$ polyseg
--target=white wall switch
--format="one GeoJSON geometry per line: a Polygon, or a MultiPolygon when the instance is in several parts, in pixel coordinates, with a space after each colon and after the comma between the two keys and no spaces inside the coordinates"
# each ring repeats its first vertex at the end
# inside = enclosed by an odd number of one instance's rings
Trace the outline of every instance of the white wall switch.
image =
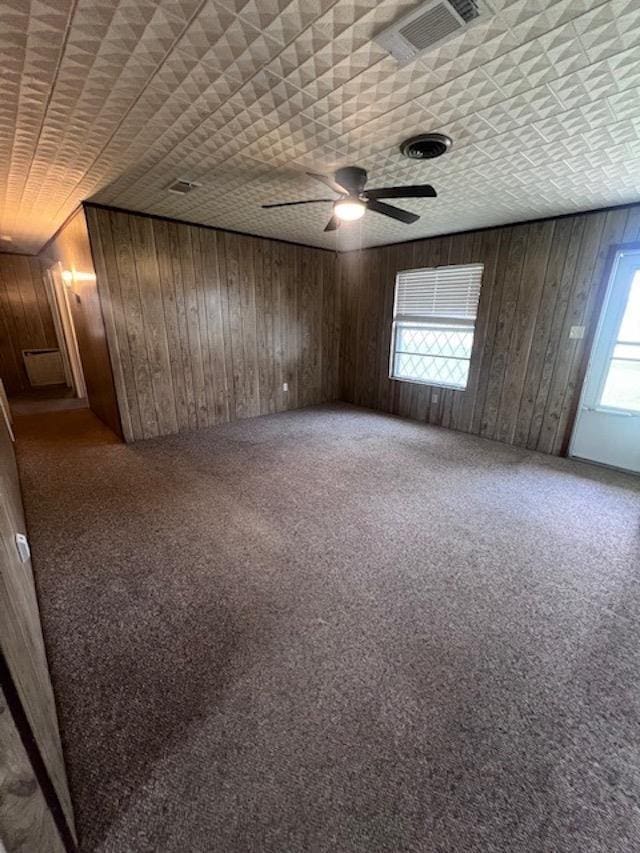
{"type": "Polygon", "coordinates": [[[577,326],[571,326],[569,336],[570,339],[583,339],[585,332],[585,326],[575,325],[577,326]]]}
{"type": "Polygon", "coordinates": [[[286,382],[284,382],[282,386],[282,390],[285,392],[289,391],[288,390],[288,383],[286,382]]]}
{"type": "Polygon", "coordinates": [[[439,400],[439,394],[438,392],[434,392],[432,393],[431,402],[433,403],[437,403],[439,400]]]}
{"type": "Polygon", "coordinates": [[[30,558],[30,549],[28,541],[26,535],[19,533],[18,532],[15,536],[16,547],[22,563],[27,562],[30,558]]]}

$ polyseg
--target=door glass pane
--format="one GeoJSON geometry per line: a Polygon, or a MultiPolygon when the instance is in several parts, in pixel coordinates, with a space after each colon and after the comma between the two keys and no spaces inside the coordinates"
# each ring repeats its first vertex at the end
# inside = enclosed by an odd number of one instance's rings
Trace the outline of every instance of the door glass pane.
{"type": "Polygon", "coordinates": [[[635,272],[631,286],[625,311],[617,338],[618,342],[632,343],[640,343],[640,270],[635,272]]]}
{"type": "Polygon", "coordinates": [[[640,270],[636,270],[632,280],[627,301],[609,366],[600,401],[600,405],[627,411],[640,412],[640,270]]]}
{"type": "Polygon", "coordinates": [[[633,344],[619,343],[615,345],[613,353],[613,358],[623,359],[640,360],[640,344],[633,344]]]}
{"type": "Polygon", "coordinates": [[[624,410],[640,412],[640,360],[622,360],[613,358],[610,363],[609,369],[601,399],[601,405],[624,410]]]}

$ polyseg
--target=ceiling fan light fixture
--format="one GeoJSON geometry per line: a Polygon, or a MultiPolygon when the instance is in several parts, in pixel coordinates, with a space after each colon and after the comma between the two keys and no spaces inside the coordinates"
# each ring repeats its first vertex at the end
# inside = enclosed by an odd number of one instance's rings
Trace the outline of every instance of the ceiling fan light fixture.
{"type": "Polygon", "coordinates": [[[333,201],[333,214],[323,231],[332,232],[339,228],[342,222],[357,221],[368,211],[383,215],[393,220],[407,224],[412,224],[419,220],[419,215],[387,203],[384,199],[407,199],[411,198],[424,199],[437,197],[437,191],[429,184],[383,187],[366,189],[367,179],[367,171],[359,167],[344,167],[339,169],[331,176],[310,172],[306,174],[319,181],[339,196],[334,202],[331,198],[313,199],[263,204],[262,209],[314,204],[326,204],[333,201]]]}
{"type": "Polygon", "coordinates": [[[358,199],[347,198],[339,200],[334,204],[334,214],[342,221],[354,221],[359,219],[364,215],[366,208],[366,204],[358,199]]]}

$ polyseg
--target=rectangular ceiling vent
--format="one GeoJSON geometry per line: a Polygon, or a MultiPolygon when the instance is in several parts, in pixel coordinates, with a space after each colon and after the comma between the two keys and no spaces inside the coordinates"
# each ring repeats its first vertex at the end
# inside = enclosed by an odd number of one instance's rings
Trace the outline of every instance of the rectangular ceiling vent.
{"type": "Polygon", "coordinates": [[[186,180],[178,179],[167,187],[168,191],[177,194],[184,195],[201,186],[200,184],[186,180]]]}
{"type": "Polygon", "coordinates": [[[414,11],[398,20],[391,26],[374,37],[376,42],[384,48],[401,64],[406,64],[474,23],[488,12],[488,7],[484,0],[428,0],[414,11]]]}

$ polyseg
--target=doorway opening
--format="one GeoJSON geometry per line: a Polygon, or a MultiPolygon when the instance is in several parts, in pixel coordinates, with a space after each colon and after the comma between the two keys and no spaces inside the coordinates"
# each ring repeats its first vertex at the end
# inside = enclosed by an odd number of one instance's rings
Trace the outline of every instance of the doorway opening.
{"type": "Polygon", "coordinates": [[[569,449],[569,455],[617,468],[640,473],[640,248],[618,251],[615,257],[586,373],[578,412],[569,449]]]}
{"type": "Polygon", "coordinates": [[[57,262],[45,271],[45,285],[64,367],[67,386],[73,391],[73,395],[77,398],[85,398],[87,394],[76,334],[71,311],[61,263],[57,262]]]}
{"type": "Polygon", "coordinates": [[[61,263],[57,262],[44,271],[43,278],[59,350],[32,350],[23,353],[31,385],[28,391],[12,396],[11,407],[14,414],[33,414],[49,411],[88,407],[87,392],[73,319],[69,302],[69,293],[66,287],[61,263]],[[47,371],[46,357],[51,359],[52,367],[47,371]]]}

